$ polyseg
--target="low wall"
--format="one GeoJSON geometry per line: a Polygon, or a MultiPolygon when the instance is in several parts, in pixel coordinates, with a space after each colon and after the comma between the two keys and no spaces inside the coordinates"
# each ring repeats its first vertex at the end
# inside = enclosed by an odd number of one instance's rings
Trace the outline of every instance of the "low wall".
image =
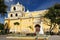
{"type": "Polygon", "coordinates": [[[27,37],[29,36],[23,37],[13,37],[9,36],[11,37],[7,37],[7,39],[14,40],[37,40],[35,39],[40,40],[49,40],[47,39],[51,36],[43,37],[37,37],[39,38],[33,37],[27,37]]]}

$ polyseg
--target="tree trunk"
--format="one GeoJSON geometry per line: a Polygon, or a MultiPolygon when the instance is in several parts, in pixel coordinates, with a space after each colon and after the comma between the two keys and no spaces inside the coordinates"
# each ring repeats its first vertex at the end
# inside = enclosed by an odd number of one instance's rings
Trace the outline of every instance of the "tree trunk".
{"type": "Polygon", "coordinates": [[[51,35],[51,31],[56,27],[56,22],[52,28],[51,26],[50,33],[51,35]]]}
{"type": "Polygon", "coordinates": [[[51,22],[50,29],[50,35],[51,33],[52,23],[51,22]]]}
{"type": "Polygon", "coordinates": [[[56,23],[55,23],[52,29],[51,28],[51,32],[56,26],[56,23]]]}

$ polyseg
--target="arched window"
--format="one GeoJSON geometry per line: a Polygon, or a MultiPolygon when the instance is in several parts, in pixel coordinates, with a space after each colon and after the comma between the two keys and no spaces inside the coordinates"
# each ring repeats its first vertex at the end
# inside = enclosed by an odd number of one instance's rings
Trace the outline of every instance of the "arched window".
{"type": "Polygon", "coordinates": [[[14,25],[19,25],[19,22],[15,22],[14,25]]]}
{"type": "Polygon", "coordinates": [[[15,10],[16,10],[16,7],[12,8],[15,10]]]}
{"type": "Polygon", "coordinates": [[[22,11],[24,11],[24,8],[22,8],[22,11]]]}
{"type": "Polygon", "coordinates": [[[16,12],[15,16],[17,17],[18,15],[16,12]]]}
{"type": "Polygon", "coordinates": [[[13,17],[12,13],[10,16],[13,17]]]}
{"type": "Polygon", "coordinates": [[[35,27],[35,32],[39,32],[40,31],[40,27],[42,27],[38,24],[36,24],[35,27]]]}

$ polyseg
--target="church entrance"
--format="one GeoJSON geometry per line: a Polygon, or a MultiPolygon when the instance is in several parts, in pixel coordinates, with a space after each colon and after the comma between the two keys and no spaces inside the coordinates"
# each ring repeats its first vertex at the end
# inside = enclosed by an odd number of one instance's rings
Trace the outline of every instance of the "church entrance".
{"type": "Polygon", "coordinates": [[[38,24],[36,24],[35,27],[35,33],[44,34],[44,32],[42,26],[38,24]]]}
{"type": "Polygon", "coordinates": [[[35,26],[35,32],[39,32],[40,30],[40,26],[41,25],[37,24],[35,26]]]}

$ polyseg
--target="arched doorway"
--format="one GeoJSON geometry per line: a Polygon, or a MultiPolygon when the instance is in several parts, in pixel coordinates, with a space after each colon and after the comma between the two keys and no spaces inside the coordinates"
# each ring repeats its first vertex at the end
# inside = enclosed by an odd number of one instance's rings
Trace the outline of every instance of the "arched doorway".
{"type": "Polygon", "coordinates": [[[5,29],[4,27],[5,33],[9,33],[9,30],[8,23],[5,23],[5,29]]]}
{"type": "Polygon", "coordinates": [[[35,32],[39,32],[40,31],[40,27],[42,27],[38,24],[36,24],[35,27],[35,32]]]}
{"type": "Polygon", "coordinates": [[[42,26],[38,24],[36,24],[35,27],[35,32],[38,32],[40,34],[44,34],[44,32],[42,26]]]}

